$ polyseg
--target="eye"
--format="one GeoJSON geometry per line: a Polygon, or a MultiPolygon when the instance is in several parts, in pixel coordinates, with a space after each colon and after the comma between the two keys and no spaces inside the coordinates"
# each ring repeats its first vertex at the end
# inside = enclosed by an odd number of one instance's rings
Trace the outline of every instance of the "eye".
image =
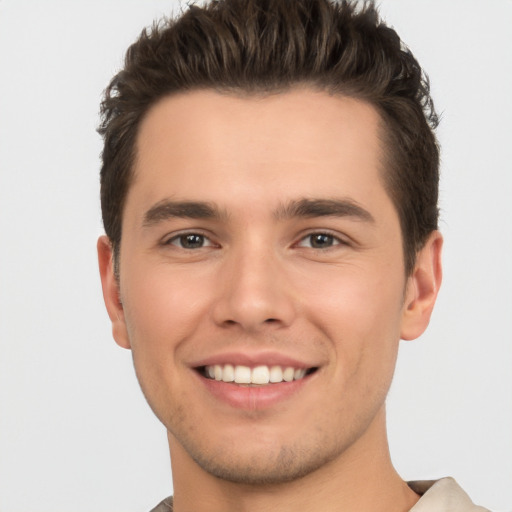
{"type": "Polygon", "coordinates": [[[200,248],[212,246],[213,244],[207,237],[201,234],[195,233],[185,233],[176,236],[170,239],[166,243],[166,245],[173,245],[183,249],[200,249],[200,248]]]}
{"type": "Polygon", "coordinates": [[[338,238],[331,234],[327,233],[312,233],[301,239],[298,244],[299,247],[308,247],[316,249],[324,249],[329,248],[333,246],[342,244],[343,242],[338,238]]]}

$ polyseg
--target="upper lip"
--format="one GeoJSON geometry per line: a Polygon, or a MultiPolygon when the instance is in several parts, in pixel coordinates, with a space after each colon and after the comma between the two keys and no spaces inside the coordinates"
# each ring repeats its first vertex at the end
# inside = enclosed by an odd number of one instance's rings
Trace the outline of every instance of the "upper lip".
{"type": "Polygon", "coordinates": [[[318,364],[303,361],[291,356],[273,351],[255,352],[254,353],[237,351],[218,353],[193,362],[189,365],[194,368],[208,366],[230,364],[234,366],[238,365],[243,366],[253,367],[265,365],[270,366],[292,367],[298,369],[306,369],[319,366],[318,364]]]}

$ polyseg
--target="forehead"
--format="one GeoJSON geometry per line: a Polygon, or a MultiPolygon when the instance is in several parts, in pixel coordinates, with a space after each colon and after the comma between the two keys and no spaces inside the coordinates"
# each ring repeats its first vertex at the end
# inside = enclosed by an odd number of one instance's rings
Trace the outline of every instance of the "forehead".
{"type": "Polygon", "coordinates": [[[212,181],[227,180],[231,188],[241,183],[276,185],[291,179],[306,178],[321,178],[326,188],[337,183],[343,175],[352,174],[352,180],[375,181],[381,166],[381,151],[379,133],[380,117],[373,107],[359,100],[306,89],[301,89],[272,95],[243,97],[223,94],[209,90],[179,94],[165,98],[152,107],[141,124],[138,135],[135,168],[135,182],[146,185],[164,180],[195,188],[212,181]]]}
{"type": "Polygon", "coordinates": [[[201,90],[169,96],[156,103],[148,112],[140,126],[137,141],[138,154],[143,153],[149,144],[152,153],[158,143],[164,142],[166,146],[171,145],[176,149],[184,146],[207,150],[208,140],[222,141],[223,150],[236,149],[239,142],[258,142],[265,138],[268,145],[258,148],[260,154],[271,149],[270,143],[274,142],[285,153],[287,148],[295,149],[297,145],[303,148],[302,157],[308,149],[314,149],[317,157],[321,151],[328,156],[338,149],[346,154],[349,144],[355,147],[354,141],[363,135],[367,144],[377,143],[380,118],[374,107],[357,99],[304,88],[281,93],[262,95],[239,95],[223,94],[210,90],[201,90]]]}
{"type": "Polygon", "coordinates": [[[243,222],[252,222],[273,216],[281,206],[304,200],[345,199],[364,207],[376,219],[397,221],[396,211],[383,185],[380,116],[370,104],[351,98],[307,89],[297,89],[288,92],[264,96],[236,96],[205,90],[179,94],[165,98],[151,108],[141,124],[138,135],[133,180],[125,202],[123,214],[123,231],[129,227],[139,230],[151,208],[163,201],[193,201],[213,204],[216,208],[243,222]]]}

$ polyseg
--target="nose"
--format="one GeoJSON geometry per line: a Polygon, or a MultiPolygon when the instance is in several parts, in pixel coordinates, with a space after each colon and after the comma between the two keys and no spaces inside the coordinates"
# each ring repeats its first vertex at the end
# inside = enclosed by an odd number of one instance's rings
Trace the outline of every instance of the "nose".
{"type": "Polygon", "coordinates": [[[212,311],[215,323],[224,327],[237,325],[247,332],[256,332],[262,330],[290,326],[295,316],[295,304],[293,297],[292,288],[286,276],[285,262],[269,248],[250,248],[245,247],[233,252],[223,263],[222,269],[218,275],[218,294],[212,311]]]}

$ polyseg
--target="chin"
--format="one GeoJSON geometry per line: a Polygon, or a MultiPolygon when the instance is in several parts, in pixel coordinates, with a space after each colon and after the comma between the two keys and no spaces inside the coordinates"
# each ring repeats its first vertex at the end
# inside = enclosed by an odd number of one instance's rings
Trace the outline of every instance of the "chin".
{"type": "Polygon", "coordinates": [[[269,447],[256,447],[252,450],[238,450],[232,446],[232,450],[219,450],[214,452],[202,450],[197,446],[190,448],[182,445],[187,453],[201,469],[216,478],[238,484],[258,486],[265,485],[276,485],[301,479],[314,472],[339,456],[343,448],[334,449],[325,442],[318,440],[314,441],[310,438],[306,447],[302,442],[295,445],[280,446],[275,448],[269,447]]]}

